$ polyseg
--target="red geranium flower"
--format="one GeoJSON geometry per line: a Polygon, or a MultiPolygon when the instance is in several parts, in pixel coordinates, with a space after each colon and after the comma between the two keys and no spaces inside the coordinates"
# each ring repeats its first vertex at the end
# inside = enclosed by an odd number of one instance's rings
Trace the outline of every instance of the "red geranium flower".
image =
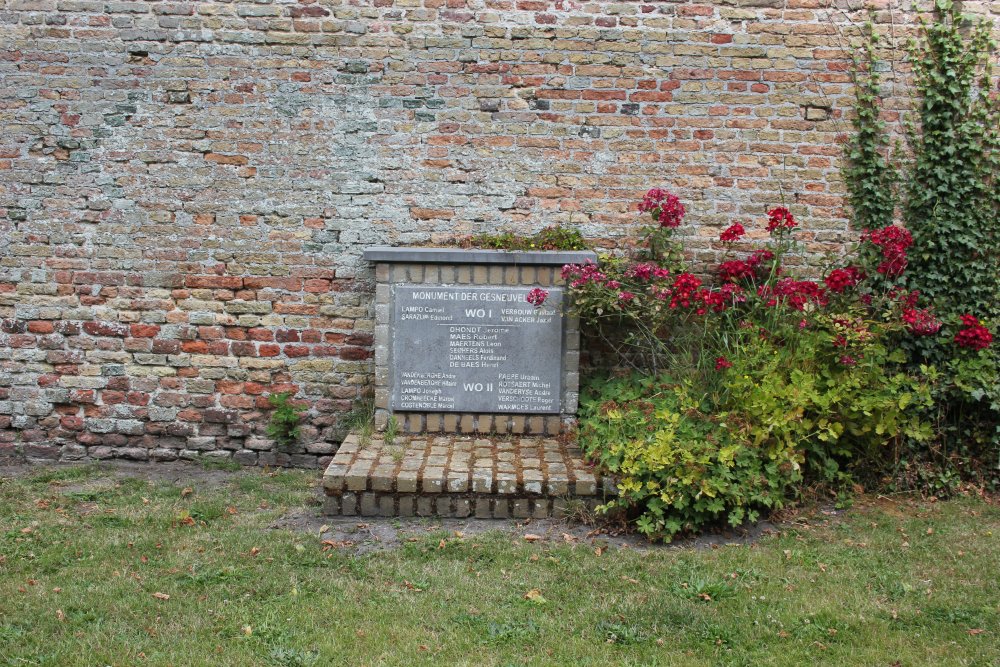
{"type": "Polygon", "coordinates": [[[797,223],[789,210],[784,207],[778,207],[768,211],[768,224],[766,228],[768,232],[773,232],[780,229],[791,229],[797,226],[797,223]]]}
{"type": "Polygon", "coordinates": [[[955,342],[961,347],[969,348],[977,351],[989,347],[993,340],[991,332],[974,316],[967,314],[961,316],[963,327],[954,337],[955,342]]]}
{"type": "Polygon", "coordinates": [[[738,221],[720,233],[720,240],[728,243],[737,241],[746,233],[744,228],[738,221]]]}
{"type": "Polygon", "coordinates": [[[715,362],[715,370],[718,371],[724,370],[732,367],[734,365],[724,356],[719,356],[715,362]]]}
{"type": "Polygon", "coordinates": [[[647,192],[639,206],[640,212],[649,212],[661,227],[677,228],[680,224],[686,212],[678,197],[659,188],[653,188],[647,192]]]}
{"type": "Polygon", "coordinates": [[[526,301],[536,307],[540,307],[545,301],[549,295],[549,292],[540,288],[534,288],[526,295],[526,301]]]}
{"type": "Polygon", "coordinates": [[[859,283],[865,276],[863,272],[852,266],[846,267],[833,270],[824,280],[827,287],[830,291],[837,293],[841,293],[848,289],[853,287],[859,283]]]}

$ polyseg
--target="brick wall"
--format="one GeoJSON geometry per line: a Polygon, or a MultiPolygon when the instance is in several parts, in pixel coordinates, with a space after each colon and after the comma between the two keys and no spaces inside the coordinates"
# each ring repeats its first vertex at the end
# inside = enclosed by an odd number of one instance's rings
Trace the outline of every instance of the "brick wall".
{"type": "MultiPolygon", "coordinates": [[[[634,201],[651,185],[670,186],[689,204],[688,246],[698,262],[715,257],[710,239],[733,218],[749,219],[783,198],[803,222],[811,251],[836,250],[846,237],[836,142],[849,104],[845,30],[857,17],[842,0],[729,0],[622,2],[559,0],[319,0],[315,2],[133,2],[86,0],[3,0],[0,8],[0,456],[173,458],[212,455],[253,463],[322,464],[343,429],[340,418],[371,382],[372,272],[359,258],[365,245],[417,243],[501,227],[530,232],[553,223],[576,224],[587,235],[613,245],[635,232],[634,201]],[[311,406],[302,448],[279,453],[263,435],[267,393],[292,389],[311,406]]],[[[913,20],[908,0],[881,0],[880,21],[904,36],[913,20]]],[[[985,1],[965,6],[1000,20],[1000,7],[985,1]]]]}

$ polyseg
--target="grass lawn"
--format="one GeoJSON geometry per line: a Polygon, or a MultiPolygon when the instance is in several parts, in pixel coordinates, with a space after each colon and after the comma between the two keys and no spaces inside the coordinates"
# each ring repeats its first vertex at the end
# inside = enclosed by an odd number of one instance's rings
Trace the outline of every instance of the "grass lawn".
{"type": "Polygon", "coordinates": [[[537,527],[457,534],[432,523],[377,521],[403,531],[395,547],[371,553],[301,526],[277,528],[291,514],[317,514],[317,473],[245,471],[184,476],[141,479],[96,466],[21,468],[19,477],[0,479],[0,665],[665,665],[1000,665],[1000,508],[969,498],[932,503],[908,498],[866,499],[842,517],[803,516],[751,545],[633,549],[595,538],[565,542],[557,525],[546,539],[528,543],[521,536],[537,527]]]}

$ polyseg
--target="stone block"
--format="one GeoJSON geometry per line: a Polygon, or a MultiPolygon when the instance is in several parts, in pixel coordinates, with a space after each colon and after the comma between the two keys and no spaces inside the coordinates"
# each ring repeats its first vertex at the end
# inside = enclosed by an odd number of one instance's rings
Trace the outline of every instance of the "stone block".
{"type": "Polygon", "coordinates": [[[378,502],[378,496],[374,493],[369,492],[360,494],[360,504],[359,513],[363,516],[369,517],[377,515],[379,507],[378,502]]]}
{"type": "Polygon", "coordinates": [[[493,517],[490,499],[484,498],[475,498],[475,514],[476,518],[484,519],[493,517]]]}

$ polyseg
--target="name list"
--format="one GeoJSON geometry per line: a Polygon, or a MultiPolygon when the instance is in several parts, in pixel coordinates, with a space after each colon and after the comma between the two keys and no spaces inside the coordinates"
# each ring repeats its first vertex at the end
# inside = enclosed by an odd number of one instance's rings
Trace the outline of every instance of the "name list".
{"type": "Polygon", "coordinates": [[[433,287],[395,286],[393,295],[392,408],[401,411],[509,413],[558,413],[560,409],[562,342],[562,289],[552,288],[546,301],[539,308],[526,302],[530,288],[510,287],[433,287]]]}

